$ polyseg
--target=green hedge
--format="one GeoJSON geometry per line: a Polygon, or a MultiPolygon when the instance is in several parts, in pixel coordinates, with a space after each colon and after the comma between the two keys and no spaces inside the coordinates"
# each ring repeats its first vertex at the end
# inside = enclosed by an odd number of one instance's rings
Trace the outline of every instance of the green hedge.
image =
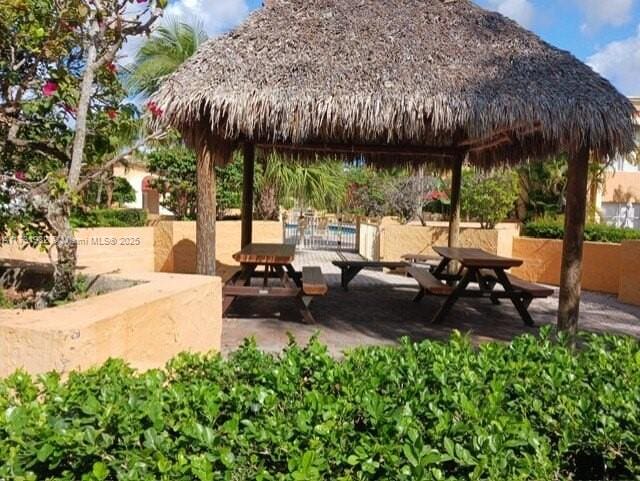
{"type": "Polygon", "coordinates": [[[336,361],[314,340],[306,349],[291,345],[279,358],[259,351],[249,342],[226,361],[216,356],[180,355],[165,370],[136,374],[120,361],[108,361],[102,368],[70,376],[65,384],[53,373],[36,380],[20,372],[0,384],[0,479],[159,480],[429,480],[485,479],[498,480],[603,479],[637,479],[640,474],[640,347],[635,339],[591,336],[577,354],[553,341],[546,330],[539,339],[526,335],[509,344],[491,343],[477,349],[457,334],[448,342],[402,343],[401,347],[364,348],[351,353],[342,361],[336,361]]]}
{"type": "MultiPolygon", "coordinates": [[[[640,230],[630,229],[626,229],[600,224],[588,224],[585,228],[585,240],[590,241],[599,242],[620,243],[625,240],[629,240],[640,239],[640,230]]],[[[530,237],[553,239],[562,239],[564,235],[564,226],[563,221],[542,219],[530,222],[523,226],[522,235],[530,237]]]]}
{"type": "Polygon", "coordinates": [[[142,209],[95,209],[87,212],[76,212],[72,215],[71,220],[72,226],[77,228],[88,227],[142,227],[147,225],[147,211],[142,209]]]}

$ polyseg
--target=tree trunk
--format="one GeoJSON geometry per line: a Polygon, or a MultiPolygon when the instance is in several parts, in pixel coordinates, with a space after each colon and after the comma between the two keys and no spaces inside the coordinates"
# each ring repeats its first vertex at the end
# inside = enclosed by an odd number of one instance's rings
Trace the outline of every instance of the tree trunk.
{"type": "Polygon", "coordinates": [[[196,246],[197,251],[196,270],[198,274],[215,276],[216,269],[215,240],[216,208],[216,196],[215,165],[226,165],[231,159],[232,150],[231,145],[220,140],[209,142],[204,146],[199,148],[197,154],[197,183],[196,246]]]}
{"type": "Polygon", "coordinates": [[[114,180],[112,177],[107,184],[106,189],[106,202],[107,208],[112,208],[113,204],[113,196],[114,184],[114,180]]]}
{"type": "Polygon", "coordinates": [[[73,234],[73,230],[69,222],[70,212],[70,204],[66,198],[49,201],[47,208],[47,219],[55,234],[54,244],[53,248],[56,255],[55,260],[51,257],[54,270],[53,286],[50,291],[36,301],[36,308],[46,308],[56,301],[67,299],[73,291],[77,264],[77,242],[73,234]]]}
{"type": "Polygon", "coordinates": [[[242,208],[242,221],[241,246],[244,247],[252,242],[253,201],[254,180],[255,158],[255,145],[250,143],[245,143],[243,151],[243,185],[242,208]]]}
{"type": "Polygon", "coordinates": [[[448,246],[451,247],[459,247],[460,222],[461,215],[460,206],[460,198],[462,171],[462,167],[464,160],[464,156],[462,155],[455,159],[452,168],[451,194],[450,205],[449,233],[448,246]]]}
{"type": "MultiPolygon", "coordinates": [[[[80,87],[80,94],[76,114],[75,131],[72,148],[71,164],[68,173],[68,185],[70,189],[75,190],[79,183],[80,176],[82,165],[84,158],[84,150],[86,141],[88,112],[93,91],[93,87],[95,76],[94,65],[97,58],[97,48],[92,40],[86,47],[85,65],[85,69],[80,87]]],[[[91,39],[98,29],[97,20],[91,20],[91,39]]]]}
{"type": "Polygon", "coordinates": [[[578,152],[572,153],[569,160],[566,199],[566,205],[563,248],[563,254],[561,268],[560,295],[558,317],[558,329],[567,332],[572,336],[576,334],[578,325],[581,290],[582,265],[585,223],[589,161],[589,148],[582,148],[578,152]]]}
{"type": "Polygon", "coordinates": [[[275,187],[271,185],[265,185],[260,193],[256,207],[258,212],[259,218],[265,220],[278,220],[278,211],[277,192],[275,187]]]}
{"type": "Polygon", "coordinates": [[[101,177],[98,180],[98,187],[96,197],[96,205],[99,207],[101,204],[102,196],[102,192],[104,185],[104,179],[105,178],[101,177]]]}
{"type": "MultiPolygon", "coordinates": [[[[53,287],[47,294],[36,301],[36,308],[46,307],[56,301],[68,298],[73,290],[77,260],[77,245],[69,220],[71,207],[67,195],[63,194],[59,199],[49,201],[47,208],[47,219],[56,236],[55,243],[56,260],[52,261],[54,272],[53,287]]],[[[90,41],[86,45],[86,54],[84,59],[86,67],[84,71],[80,88],[80,96],[76,111],[75,130],[72,147],[71,160],[68,171],[67,180],[68,189],[72,192],[77,192],[84,158],[84,151],[86,140],[88,115],[95,76],[94,65],[97,58],[97,49],[93,39],[98,30],[97,20],[93,19],[91,23],[90,41]]]]}

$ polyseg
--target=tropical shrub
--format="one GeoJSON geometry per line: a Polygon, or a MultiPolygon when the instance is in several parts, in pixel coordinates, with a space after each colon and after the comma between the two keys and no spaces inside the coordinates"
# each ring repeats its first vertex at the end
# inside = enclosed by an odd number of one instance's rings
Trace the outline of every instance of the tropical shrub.
{"type": "Polygon", "coordinates": [[[152,186],[160,193],[161,205],[170,211],[180,220],[195,219],[196,213],[197,184],[195,153],[178,141],[157,146],[147,154],[147,165],[150,172],[157,175],[152,186]]]}
{"type": "Polygon", "coordinates": [[[463,215],[480,223],[483,229],[493,229],[497,223],[505,220],[514,209],[519,193],[519,187],[517,175],[513,170],[499,169],[488,173],[484,173],[472,170],[463,171],[461,191],[461,210],[463,215]]]}
{"type": "Polygon", "coordinates": [[[124,206],[127,203],[132,203],[136,201],[136,191],[126,178],[114,176],[109,176],[105,179],[99,179],[91,183],[82,194],[82,200],[81,205],[86,208],[89,207],[95,207],[110,208],[114,205],[124,206]]]}
{"type": "Polygon", "coordinates": [[[403,341],[400,347],[359,348],[339,362],[328,355],[326,348],[314,341],[304,349],[292,344],[278,357],[262,352],[249,342],[227,360],[184,353],[168,364],[166,371],[154,370],[138,374],[116,359],[85,373],[72,373],[65,383],[54,373],[34,379],[21,371],[0,383],[0,479],[166,480],[462,480],[638,479],[640,472],[640,349],[636,339],[589,336],[577,353],[545,332],[539,338],[523,336],[510,343],[490,343],[477,348],[457,334],[448,343],[403,341]]]}
{"type": "Polygon", "coordinates": [[[387,184],[385,195],[389,212],[398,217],[401,223],[407,223],[417,218],[424,225],[423,209],[427,195],[435,189],[437,182],[435,178],[424,176],[412,175],[395,178],[387,184]]]}
{"type": "Polygon", "coordinates": [[[343,205],[347,189],[344,171],[344,165],[340,162],[327,158],[306,162],[289,159],[277,154],[272,153],[256,165],[255,188],[256,216],[262,219],[272,220],[278,218],[280,205],[289,210],[295,206],[302,208],[311,207],[320,210],[335,211],[343,205]]]}
{"type": "Polygon", "coordinates": [[[387,214],[387,205],[385,194],[386,177],[384,172],[377,171],[367,167],[351,167],[346,172],[347,186],[344,211],[348,213],[367,216],[368,217],[381,217],[387,214]]]}
{"type": "Polygon", "coordinates": [[[241,207],[242,201],[243,173],[243,157],[236,152],[231,163],[223,167],[216,167],[216,190],[217,212],[218,218],[224,218],[230,209],[236,209],[241,207]]]}
{"type": "MultiPolygon", "coordinates": [[[[192,220],[196,218],[197,191],[196,158],[195,153],[174,137],[171,137],[169,141],[155,147],[147,156],[147,165],[150,172],[156,174],[157,178],[153,182],[153,186],[161,195],[161,205],[170,211],[180,220],[192,220]]],[[[242,188],[242,156],[236,153],[228,165],[216,167],[216,186],[217,208],[219,217],[223,217],[228,209],[240,207],[242,188]]]]}
{"type": "Polygon", "coordinates": [[[93,227],[143,227],[147,225],[147,211],[142,209],[96,209],[85,212],[76,212],[71,218],[71,222],[74,228],[93,227]]]}
{"type": "MultiPolygon", "coordinates": [[[[599,242],[620,243],[625,240],[631,240],[640,239],[640,230],[620,228],[603,224],[586,224],[584,239],[588,241],[599,242]]],[[[547,218],[543,218],[524,224],[521,235],[535,238],[556,239],[562,239],[564,236],[564,223],[561,219],[547,218]]]]}
{"type": "Polygon", "coordinates": [[[520,189],[518,201],[518,211],[519,219],[523,220],[537,217],[558,215],[562,213],[567,179],[567,171],[568,165],[566,156],[560,156],[549,160],[527,163],[517,168],[519,179],[520,189]]]}

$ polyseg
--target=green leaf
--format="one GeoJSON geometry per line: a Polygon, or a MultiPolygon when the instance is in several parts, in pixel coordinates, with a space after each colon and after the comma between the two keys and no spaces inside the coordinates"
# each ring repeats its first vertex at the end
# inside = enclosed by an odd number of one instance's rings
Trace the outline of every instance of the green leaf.
{"type": "Polygon", "coordinates": [[[49,444],[44,444],[38,451],[36,456],[38,461],[42,462],[46,461],[53,452],[54,450],[53,446],[49,444]]]}
{"type": "Polygon", "coordinates": [[[108,467],[102,462],[97,462],[93,464],[92,472],[93,476],[99,481],[103,481],[104,480],[108,477],[109,473],[108,467]]]}

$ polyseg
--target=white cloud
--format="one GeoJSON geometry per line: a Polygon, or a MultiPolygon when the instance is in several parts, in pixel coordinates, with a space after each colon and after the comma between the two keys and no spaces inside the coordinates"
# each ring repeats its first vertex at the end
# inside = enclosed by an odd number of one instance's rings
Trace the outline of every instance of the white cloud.
{"type": "MultiPolygon", "coordinates": [[[[200,24],[209,36],[217,36],[233,28],[242,22],[251,11],[246,0],[178,0],[170,3],[165,10],[161,23],[170,20],[177,20],[192,24],[200,24]]],[[[118,54],[118,64],[127,65],[133,60],[145,37],[137,36],[128,39],[118,54]]]]}
{"type": "Polygon", "coordinates": [[[188,23],[201,23],[210,36],[218,35],[238,25],[248,14],[250,10],[246,0],[179,0],[171,3],[166,9],[165,14],[165,18],[176,18],[184,21],[188,23]]]}
{"type": "Polygon", "coordinates": [[[536,13],[533,5],[530,0],[489,0],[490,6],[502,14],[514,20],[523,26],[529,28],[533,25],[536,13]]]}
{"type": "Polygon", "coordinates": [[[606,26],[621,26],[631,21],[633,8],[637,0],[574,0],[578,6],[584,11],[585,21],[581,28],[583,32],[590,33],[596,31],[600,28],[606,26]]]}
{"type": "Polygon", "coordinates": [[[612,42],[608,44],[587,59],[587,63],[595,70],[608,79],[625,94],[630,95],[640,95],[640,26],[639,24],[636,34],[629,38],[619,41],[612,42]]]}

